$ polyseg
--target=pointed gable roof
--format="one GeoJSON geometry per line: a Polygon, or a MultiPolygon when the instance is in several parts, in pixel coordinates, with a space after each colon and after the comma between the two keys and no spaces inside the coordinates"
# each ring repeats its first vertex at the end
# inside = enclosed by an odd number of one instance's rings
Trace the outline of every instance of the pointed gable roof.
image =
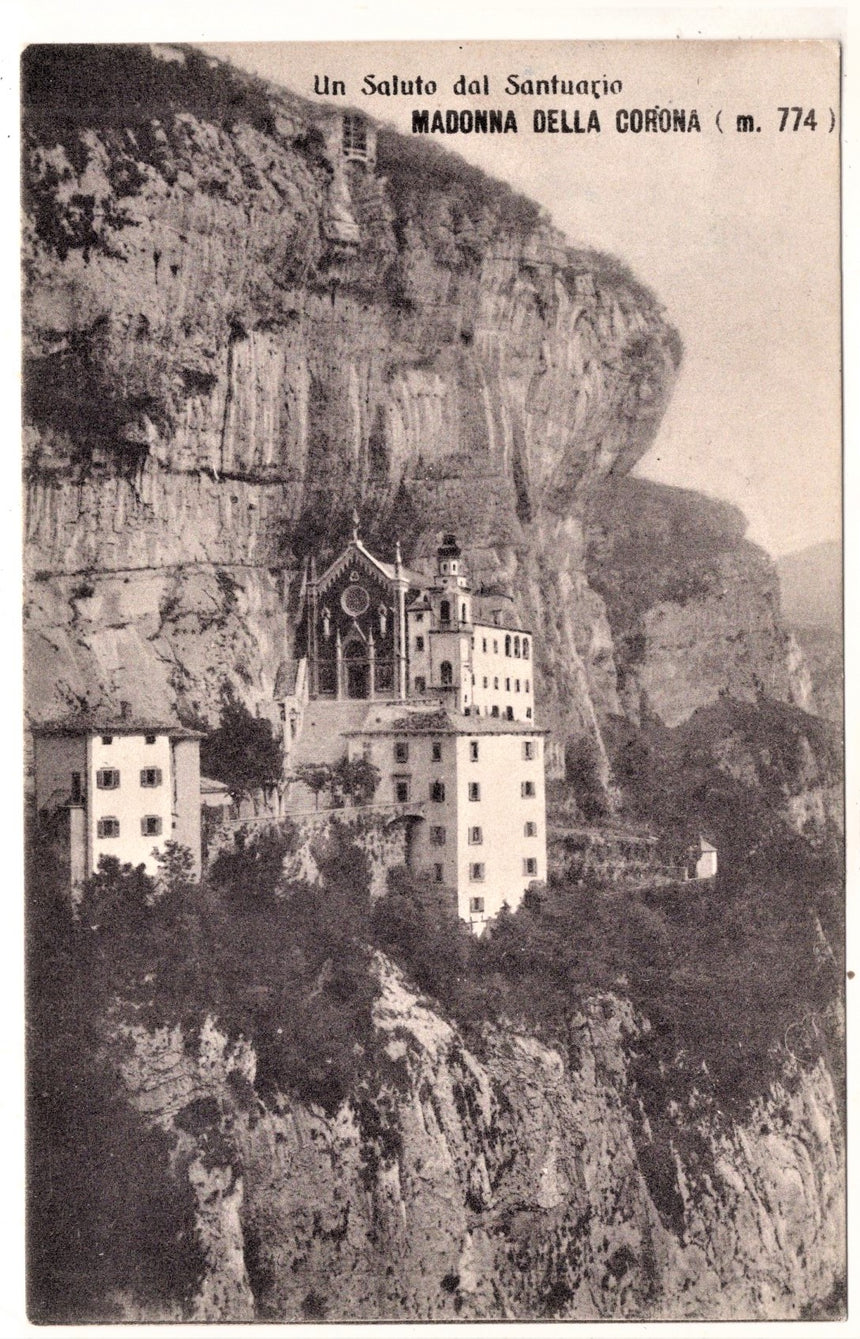
{"type": "MultiPolygon", "coordinates": [[[[335,559],[318,579],[317,588],[320,593],[324,592],[346,569],[353,560],[357,559],[359,564],[373,575],[391,585],[398,579],[395,565],[384,561],[374,556],[358,538],[353,538],[339,556],[335,559]]],[[[423,585],[427,579],[403,566],[401,570],[402,576],[411,588],[423,585]]]]}
{"type": "Polygon", "coordinates": [[[388,584],[395,582],[395,571],[393,565],[383,562],[372,555],[358,539],[353,539],[339,556],[335,559],[318,579],[318,591],[322,593],[355,561],[377,579],[381,578],[388,584]]]}

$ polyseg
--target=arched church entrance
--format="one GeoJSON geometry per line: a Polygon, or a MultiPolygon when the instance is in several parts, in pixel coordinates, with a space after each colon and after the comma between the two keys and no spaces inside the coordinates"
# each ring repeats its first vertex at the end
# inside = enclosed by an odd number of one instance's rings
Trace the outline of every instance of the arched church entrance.
{"type": "Polygon", "coordinates": [[[367,699],[370,695],[370,667],[367,655],[367,648],[362,641],[355,639],[347,644],[344,649],[344,662],[345,692],[347,697],[351,699],[367,699]]]}

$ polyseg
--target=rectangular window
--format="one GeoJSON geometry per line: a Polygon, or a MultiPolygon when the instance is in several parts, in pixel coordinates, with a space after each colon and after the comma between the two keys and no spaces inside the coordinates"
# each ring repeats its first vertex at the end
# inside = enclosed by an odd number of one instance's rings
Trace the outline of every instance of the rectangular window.
{"type": "Polygon", "coordinates": [[[404,763],[408,761],[409,753],[409,747],[407,742],[397,741],[394,745],[394,758],[397,763],[404,763]]]}
{"type": "Polygon", "coordinates": [[[97,825],[97,838],[118,838],[120,834],[120,827],[119,820],[114,817],[106,817],[98,820],[97,825]]]}
{"type": "Polygon", "coordinates": [[[162,771],[158,768],[146,768],[141,770],[140,775],[140,786],[147,788],[153,788],[162,785],[162,771]]]}
{"type": "Polygon", "coordinates": [[[162,830],[162,820],[160,816],[148,815],[141,818],[141,832],[143,836],[156,836],[161,834],[162,830]]]}
{"type": "Polygon", "coordinates": [[[432,761],[437,762],[442,760],[442,745],[441,741],[432,741],[431,750],[431,755],[432,761]]]}
{"type": "Polygon", "coordinates": [[[523,860],[523,871],[524,875],[533,877],[537,875],[537,859],[534,857],[528,857],[523,860]]]}
{"type": "Polygon", "coordinates": [[[468,797],[469,801],[480,801],[480,784],[477,782],[470,782],[468,786],[468,797]]]}
{"type": "Polygon", "coordinates": [[[494,705],[491,709],[491,716],[498,718],[500,713],[499,714],[499,709],[498,705],[494,705]]]}
{"type": "Polygon", "coordinates": [[[429,791],[431,801],[441,803],[445,801],[445,786],[443,782],[437,780],[430,783],[429,791]]]}
{"type": "Polygon", "coordinates": [[[415,648],[416,652],[423,652],[424,648],[424,640],[423,636],[417,636],[415,639],[415,648]]]}
{"type": "Polygon", "coordinates": [[[510,721],[514,720],[514,714],[512,706],[508,705],[506,708],[506,719],[510,721]]]}
{"type": "Polygon", "coordinates": [[[496,675],[493,682],[494,686],[494,690],[498,690],[499,688],[499,679],[496,675]]]}
{"type": "Polygon", "coordinates": [[[153,734],[149,734],[145,736],[145,745],[154,745],[156,742],[156,736],[153,734]]]}
{"type": "Polygon", "coordinates": [[[409,800],[409,780],[405,778],[394,778],[394,783],[395,801],[398,803],[407,803],[409,800]]]}
{"type": "Polygon", "coordinates": [[[487,676],[483,676],[483,688],[486,689],[488,688],[489,681],[487,676]]]}
{"type": "Polygon", "coordinates": [[[498,640],[494,638],[493,643],[493,653],[498,655],[498,640]]]}
{"type": "Polygon", "coordinates": [[[528,741],[528,740],[523,743],[523,758],[526,760],[532,760],[535,756],[535,746],[533,741],[528,741]]]}
{"type": "Polygon", "coordinates": [[[505,691],[510,692],[511,686],[511,681],[509,677],[506,677],[505,682],[505,691]]]}
{"type": "Polygon", "coordinates": [[[479,741],[475,740],[471,740],[469,745],[470,755],[470,761],[479,761],[479,741]]]}
{"type": "Polygon", "coordinates": [[[537,837],[537,824],[533,821],[527,821],[524,826],[524,836],[528,838],[537,837]]]}
{"type": "Polygon", "coordinates": [[[484,910],[484,897],[471,897],[469,903],[469,909],[471,914],[483,914],[484,910]]]}
{"type": "Polygon", "coordinates": [[[426,690],[426,678],[423,676],[415,676],[415,689],[417,693],[423,694],[426,690]]]}
{"type": "Polygon", "coordinates": [[[423,616],[424,618],[423,612],[417,612],[415,615],[415,619],[416,623],[423,623],[423,616]]]}
{"type": "Polygon", "coordinates": [[[524,691],[529,694],[530,690],[530,680],[526,679],[524,686],[524,691]]]}
{"type": "Polygon", "coordinates": [[[468,838],[469,844],[482,844],[482,828],[479,826],[473,826],[468,829],[468,838]]]}
{"type": "Polygon", "coordinates": [[[103,735],[101,738],[102,745],[110,746],[113,742],[113,735],[103,735]]]}
{"type": "Polygon", "coordinates": [[[515,690],[518,694],[521,690],[520,680],[516,678],[515,683],[515,690]]]}
{"type": "Polygon", "coordinates": [[[532,709],[531,707],[527,707],[526,711],[526,715],[527,719],[531,719],[532,717],[532,709]]]}
{"type": "Polygon", "coordinates": [[[119,788],[120,782],[120,774],[119,769],[105,768],[97,770],[96,777],[96,784],[99,789],[115,789],[119,788]]]}
{"type": "Polygon", "coordinates": [[[523,797],[534,797],[536,793],[535,781],[528,780],[522,782],[521,789],[521,793],[523,797]]]}
{"type": "Polygon", "coordinates": [[[434,863],[434,878],[435,882],[439,883],[443,882],[444,874],[444,867],[442,863],[434,863]]]}
{"type": "Polygon", "coordinates": [[[469,870],[469,876],[471,881],[484,881],[485,875],[485,865],[481,862],[470,863],[469,870]]]}
{"type": "Polygon", "coordinates": [[[345,115],[343,122],[343,151],[345,156],[355,156],[364,159],[367,155],[367,136],[365,124],[361,118],[355,115],[345,115]]]}
{"type": "Polygon", "coordinates": [[[443,847],[446,843],[446,828],[443,826],[433,826],[430,831],[432,844],[443,847]]]}
{"type": "Polygon", "coordinates": [[[523,659],[529,659],[529,643],[527,638],[523,638],[523,659]]]}
{"type": "Polygon", "coordinates": [[[487,639],[483,637],[482,642],[482,649],[485,654],[487,651],[487,639]]]}

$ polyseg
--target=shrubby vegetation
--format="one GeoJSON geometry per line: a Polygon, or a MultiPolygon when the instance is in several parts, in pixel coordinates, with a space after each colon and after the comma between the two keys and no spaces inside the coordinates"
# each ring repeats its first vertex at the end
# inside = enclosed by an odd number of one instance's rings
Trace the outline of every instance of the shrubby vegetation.
{"type": "MultiPolygon", "coordinates": [[[[29,881],[31,1314],[41,1319],[112,1318],[106,1298],[124,1288],[139,1298],[172,1299],[179,1309],[194,1290],[202,1262],[193,1229],[193,1202],[181,1165],[170,1171],[171,1138],[146,1126],[124,1103],[106,1017],[125,1017],[150,1028],[178,1023],[192,1046],[207,1015],[232,1042],[245,1037],[257,1054],[256,1098],[265,1101],[282,1092],[332,1112],[349,1100],[368,1130],[381,1120],[372,1075],[381,1071],[371,1013],[379,988],[372,950],[382,950],[459,1025],[470,1045],[480,1053],[490,1024],[522,1028],[557,1046],[576,1064],[586,1002],[609,992],[631,1001],[643,1025],[628,1039],[631,1118],[637,1120],[641,1100],[656,1143],[645,1142],[643,1170],[667,1223],[681,1222],[675,1182],[666,1176],[671,1101],[684,1105],[694,1093],[717,1114],[743,1115],[794,1056],[802,1067],[823,1054],[839,1080],[842,905],[838,844],[826,839],[815,850],[778,818],[786,777],[797,767],[813,722],[790,707],[723,703],[671,732],[651,721],[638,733],[619,720],[607,735],[623,805],[632,816],[649,815],[668,831],[702,822],[717,837],[721,873],[714,883],[617,888],[562,879],[534,886],[515,915],[504,911],[481,941],[438,906],[438,887],[401,869],[391,872],[387,895],[371,906],[367,858],[338,822],[313,847],[322,882],[316,887],[283,874],[299,836],[289,823],[240,840],[217,858],[205,882],[191,881],[182,851],[169,847],[158,879],[110,861],[88,882],[75,919],[58,895],[62,875],[44,838],[29,881]],[[741,783],[715,764],[711,744],[729,725],[759,762],[756,784],[741,783]]],[[[593,776],[595,758],[574,749],[567,766],[579,783],[593,776]]],[[[826,761],[826,728],[812,750],[826,761]]]]}
{"type": "Polygon", "coordinates": [[[452,223],[477,223],[490,215],[508,231],[521,237],[533,231],[540,218],[540,207],[532,200],[514,191],[507,183],[492,177],[451,151],[434,142],[403,135],[386,126],[379,126],[377,143],[377,170],[388,182],[389,195],[397,215],[396,226],[403,227],[408,220],[432,219],[434,206],[441,197],[450,208],[452,223]]]}
{"type": "Polygon", "coordinates": [[[344,756],[333,766],[326,764],[303,764],[296,768],[295,776],[314,794],[315,807],[319,808],[320,795],[329,790],[329,800],[337,807],[348,803],[361,806],[370,804],[377,790],[380,778],[379,768],[362,756],[350,759],[344,756]]]}
{"type": "Polygon", "coordinates": [[[648,1108],[663,1112],[670,1097],[686,1096],[693,1086],[724,1112],[738,1115],[782,1072],[790,1051],[804,1065],[826,1051],[834,1074],[840,1071],[840,1050],[833,1010],[841,985],[839,889],[820,862],[808,860],[787,877],[784,868],[747,885],[740,880],[620,890],[594,884],[581,888],[562,881],[528,895],[516,913],[503,912],[487,936],[477,941],[457,922],[445,922],[422,908],[428,890],[400,872],[387,897],[374,907],[373,938],[424,990],[437,997],[479,1050],[484,1023],[509,1021],[563,1047],[576,1062],[580,1013],[586,1000],[607,991],[629,999],[648,1024],[637,1041],[631,1073],[648,1108]],[[822,930],[832,953],[822,946],[822,930]]]}
{"type": "Polygon", "coordinates": [[[107,858],[86,886],[75,918],[61,892],[62,871],[43,842],[29,875],[29,1211],[31,1315],[42,1320],[118,1319],[117,1294],[182,1308],[194,1291],[203,1263],[193,1228],[194,1201],[181,1164],[170,1172],[171,1137],[150,1127],[127,1106],[119,1076],[115,1033],[106,1020],[127,1020],[151,1029],[179,1024],[190,1046],[208,1015],[232,1042],[245,1037],[257,1052],[257,1094],[264,1099],[280,1091],[333,1111],[351,1092],[370,1063],[371,1009],[379,987],[371,967],[368,860],[338,824],[313,852],[323,878],[319,887],[284,879],[284,856],[295,848],[295,834],[287,824],[281,832],[263,834],[217,860],[210,879],[200,884],[190,879],[181,848],[169,848],[158,879],[107,858]]]}
{"type": "Polygon", "coordinates": [[[204,775],[223,782],[236,802],[262,788],[276,785],[281,778],[283,767],[282,748],[268,720],[255,717],[236,696],[233,687],[226,680],[222,687],[219,725],[201,742],[201,769],[204,775]]]}

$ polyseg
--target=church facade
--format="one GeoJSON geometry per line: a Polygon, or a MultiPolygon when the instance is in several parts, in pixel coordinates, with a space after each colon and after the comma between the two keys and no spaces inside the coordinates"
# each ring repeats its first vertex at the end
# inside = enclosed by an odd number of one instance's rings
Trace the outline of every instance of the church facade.
{"type": "Polygon", "coordinates": [[[440,534],[435,577],[429,578],[405,568],[398,547],[394,563],[381,562],[363,545],[355,529],[351,543],[319,577],[313,559],[307,584],[303,624],[310,699],[341,700],[439,698],[457,713],[534,722],[532,634],[518,623],[510,597],[473,593],[455,535],[440,534]]]}
{"type": "Polygon", "coordinates": [[[352,699],[405,698],[407,690],[407,654],[405,608],[410,581],[398,553],[394,564],[384,563],[372,555],[361,542],[356,529],[350,546],[318,577],[313,559],[307,589],[304,626],[310,698],[352,699]]]}

